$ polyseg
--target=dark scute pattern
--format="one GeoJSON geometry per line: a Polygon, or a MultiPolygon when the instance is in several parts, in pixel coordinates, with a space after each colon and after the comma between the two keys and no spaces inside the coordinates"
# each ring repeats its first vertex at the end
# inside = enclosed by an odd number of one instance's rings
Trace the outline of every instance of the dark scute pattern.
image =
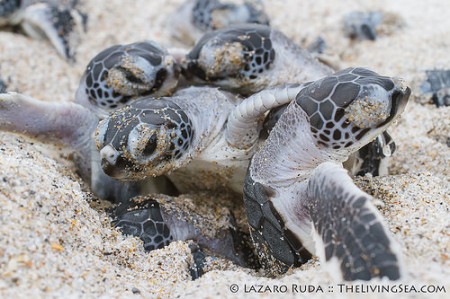
{"type": "Polygon", "coordinates": [[[340,266],[345,280],[368,280],[374,277],[387,277],[392,280],[398,279],[400,275],[397,257],[391,252],[390,241],[387,236],[388,232],[369,208],[369,197],[363,196],[356,196],[336,186],[334,181],[322,183],[317,182],[311,183],[308,188],[313,191],[312,196],[305,204],[305,208],[309,211],[315,229],[322,239],[325,247],[325,257],[328,262],[333,256],[340,261],[340,266]]]}
{"type": "Polygon", "coordinates": [[[142,80],[131,73],[121,66],[123,57],[127,56],[139,57],[147,61],[156,68],[160,67],[154,75],[154,82],[144,91],[140,92],[139,96],[145,96],[160,89],[168,75],[168,71],[162,67],[162,59],[166,54],[159,48],[148,42],[139,42],[130,44],[112,46],[102,51],[93,58],[89,63],[85,72],[86,93],[91,103],[105,108],[113,109],[119,106],[119,104],[125,104],[133,97],[119,93],[107,84],[108,73],[112,68],[116,68],[124,73],[129,83],[136,83],[143,84],[142,80]]]}
{"type": "MultiPolygon", "coordinates": [[[[206,81],[215,81],[230,77],[241,78],[254,79],[258,78],[259,74],[268,69],[275,59],[276,55],[275,51],[270,40],[270,27],[253,24],[247,24],[243,25],[237,25],[205,34],[197,43],[187,56],[188,59],[187,68],[184,72],[189,77],[194,76],[206,81]],[[222,72],[206,75],[206,69],[199,65],[198,61],[200,54],[204,48],[212,45],[216,46],[228,47],[230,43],[239,42],[242,46],[243,50],[242,54],[245,60],[244,66],[235,73],[231,74],[222,72]]],[[[213,66],[209,66],[206,68],[210,71],[213,66]]]]}
{"type": "Polygon", "coordinates": [[[114,211],[114,215],[113,226],[120,228],[123,234],[139,237],[144,243],[144,248],[148,251],[161,248],[168,245],[173,239],[168,226],[164,221],[161,214],[160,206],[157,201],[149,199],[144,201],[138,202],[132,200],[120,204],[114,211]]]}
{"type": "Polygon", "coordinates": [[[120,113],[116,113],[112,114],[109,120],[108,125],[104,139],[104,144],[110,144],[116,149],[121,149],[128,145],[128,136],[133,129],[140,123],[140,119],[138,117],[142,110],[134,109],[130,107],[126,107],[126,109],[121,110],[120,113]]]}
{"type": "Polygon", "coordinates": [[[339,107],[344,108],[348,106],[358,95],[360,91],[361,86],[360,85],[349,82],[345,83],[341,83],[337,85],[335,91],[331,96],[332,101],[336,103],[339,107]]]}
{"type": "Polygon", "coordinates": [[[275,209],[272,204],[271,199],[273,195],[271,189],[253,181],[248,172],[244,185],[244,203],[249,223],[252,228],[252,235],[254,240],[259,243],[268,246],[270,253],[278,260],[287,266],[298,266],[310,259],[311,255],[303,247],[295,235],[284,227],[284,222],[275,209]]]}

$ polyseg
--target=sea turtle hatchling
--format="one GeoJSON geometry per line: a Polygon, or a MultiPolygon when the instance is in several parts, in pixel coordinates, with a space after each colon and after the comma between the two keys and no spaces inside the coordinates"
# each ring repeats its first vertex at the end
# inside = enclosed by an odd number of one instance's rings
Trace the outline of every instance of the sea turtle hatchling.
{"type": "Polygon", "coordinates": [[[330,272],[343,280],[369,280],[375,277],[386,277],[392,280],[399,279],[402,273],[399,250],[382,221],[381,216],[370,202],[370,196],[358,189],[340,164],[347,159],[349,154],[362,146],[386,129],[403,111],[410,95],[410,89],[404,87],[397,81],[363,69],[351,69],[312,83],[298,93],[295,100],[291,102],[270,133],[268,139],[252,158],[244,186],[244,200],[253,238],[259,245],[257,249],[263,264],[274,273],[286,271],[289,267],[301,264],[310,257],[311,253],[316,254],[324,265],[333,267],[330,272]]]}
{"type": "Polygon", "coordinates": [[[375,41],[380,36],[393,34],[398,29],[404,26],[404,21],[400,16],[392,12],[374,11],[354,11],[347,14],[343,17],[343,29],[347,37],[356,40],[368,40],[375,41]]]}
{"type": "Polygon", "coordinates": [[[77,9],[78,0],[57,1],[53,0],[42,1],[34,0],[0,0],[0,27],[7,26],[19,26],[28,36],[38,39],[46,38],[50,41],[60,55],[66,59],[73,60],[75,54],[74,47],[78,41],[86,25],[86,16],[77,9]]]}
{"type": "Polygon", "coordinates": [[[446,106],[450,106],[450,70],[439,70],[426,70],[426,79],[420,87],[423,93],[431,93],[432,97],[431,98],[434,104],[438,107],[446,106]]]}
{"type": "Polygon", "coordinates": [[[184,44],[191,45],[206,33],[215,30],[225,28],[231,25],[237,24],[254,23],[258,24],[269,25],[269,19],[263,9],[262,4],[258,1],[240,0],[242,1],[230,0],[226,1],[212,0],[188,0],[181,6],[177,10],[169,19],[171,30],[173,37],[183,42],[184,44]]]}

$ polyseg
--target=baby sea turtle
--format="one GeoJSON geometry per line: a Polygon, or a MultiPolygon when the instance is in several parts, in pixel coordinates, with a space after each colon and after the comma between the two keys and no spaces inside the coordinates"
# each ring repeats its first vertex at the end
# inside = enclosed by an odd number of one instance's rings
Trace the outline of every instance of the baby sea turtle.
{"type": "Polygon", "coordinates": [[[253,238],[259,245],[257,249],[263,265],[273,273],[286,271],[289,267],[302,264],[313,254],[317,254],[323,264],[332,267],[331,273],[344,280],[369,280],[375,277],[386,277],[394,281],[401,276],[400,252],[382,221],[380,214],[370,202],[371,197],[357,188],[341,165],[349,155],[381,133],[402,113],[410,95],[410,89],[403,87],[397,80],[382,76],[366,69],[356,68],[342,71],[312,83],[298,93],[295,100],[291,102],[269,135],[267,140],[252,158],[244,186],[244,199],[253,238]]]}
{"type": "Polygon", "coordinates": [[[450,70],[427,70],[426,73],[427,79],[421,84],[421,91],[424,93],[431,93],[432,97],[431,98],[434,104],[438,107],[446,106],[450,106],[450,70]]]}
{"type": "Polygon", "coordinates": [[[381,12],[377,11],[364,12],[360,11],[354,11],[344,16],[344,30],[347,36],[353,39],[366,40],[375,40],[377,36],[377,26],[381,24],[383,18],[383,14],[381,12]]]}
{"type": "Polygon", "coordinates": [[[354,11],[345,15],[343,19],[343,27],[345,33],[349,38],[357,40],[376,40],[381,35],[388,35],[393,34],[396,30],[404,25],[404,22],[400,16],[392,12],[372,11],[354,11]]]}
{"type": "Polygon", "coordinates": [[[240,1],[199,0],[188,0],[176,11],[170,19],[170,23],[173,37],[181,41],[186,44],[191,45],[207,32],[228,27],[235,24],[256,23],[258,24],[269,25],[269,19],[263,9],[261,2],[251,1],[246,0],[240,1]]]}
{"type": "Polygon", "coordinates": [[[184,76],[193,83],[214,85],[239,94],[249,95],[262,90],[268,87],[281,85],[287,83],[303,83],[316,80],[333,73],[332,69],[321,63],[310,54],[292,41],[281,32],[267,26],[255,24],[245,24],[232,26],[205,34],[187,55],[184,61],[180,62],[184,76]]]}
{"type": "Polygon", "coordinates": [[[144,41],[128,44],[111,46],[97,54],[89,63],[80,81],[79,87],[76,93],[76,102],[84,106],[89,108],[97,114],[103,116],[120,107],[123,106],[131,100],[141,96],[146,96],[150,95],[156,97],[169,95],[174,91],[178,84],[178,80],[180,72],[180,67],[175,63],[174,59],[165,48],[153,41],[144,41]]]}
{"type": "Polygon", "coordinates": [[[42,1],[32,0],[0,0],[0,27],[7,26],[18,26],[29,36],[33,38],[40,39],[45,38],[49,40],[61,56],[70,60],[74,59],[74,48],[86,24],[87,17],[77,9],[78,0],[57,1],[53,0],[42,1]]]}

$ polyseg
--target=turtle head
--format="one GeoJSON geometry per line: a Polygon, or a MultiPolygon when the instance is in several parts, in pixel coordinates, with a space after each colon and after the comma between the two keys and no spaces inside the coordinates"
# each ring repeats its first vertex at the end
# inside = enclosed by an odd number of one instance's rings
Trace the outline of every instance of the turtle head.
{"type": "Polygon", "coordinates": [[[267,26],[252,24],[230,26],[229,28],[211,32],[204,35],[197,43],[188,55],[182,71],[189,80],[203,82],[207,82],[231,90],[241,92],[242,89],[249,88],[261,75],[265,71],[269,69],[275,58],[275,51],[272,46],[270,35],[271,29],[267,26]]]}
{"type": "Polygon", "coordinates": [[[147,97],[135,101],[131,104],[116,111],[100,122],[95,135],[97,148],[100,152],[102,168],[107,175],[120,180],[140,180],[148,176],[159,176],[176,167],[178,162],[184,160],[183,158],[189,155],[190,146],[193,136],[193,128],[190,120],[180,107],[168,99],[162,100],[147,97]]]}
{"type": "Polygon", "coordinates": [[[377,135],[381,134],[403,111],[409,98],[411,92],[409,88],[402,85],[400,80],[378,75],[377,73],[361,68],[349,68],[317,81],[309,85],[297,95],[296,102],[308,115],[312,133],[318,146],[328,148],[345,153],[352,153],[374,139],[377,135]]]}
{"type": "Polygon", "coordinates": [[[131,100],[141,96],[150,95],[154,97],[164,96],[170,94],[175,88],[177,84],[180,70],[174,59],[167,51],[157,44],[149,41],[141,42],[124,45],[115,45],[104,50],[95,56],[88,65],[82,78],[76,94],[76,101],[81,104],[93,110],[98,114],[105,115],[111,111],[125,105],[131,100]]]}

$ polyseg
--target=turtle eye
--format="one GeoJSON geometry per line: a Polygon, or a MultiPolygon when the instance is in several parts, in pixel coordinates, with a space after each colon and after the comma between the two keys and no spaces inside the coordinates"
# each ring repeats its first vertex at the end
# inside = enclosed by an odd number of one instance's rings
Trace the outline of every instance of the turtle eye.
{"type": "Polygon", "coordinates": [[[157,135],[155,134],[153,134],[149,139],[146,144],[144,149],[142,153],[145,156],[149,156],[154,153],[154,152],[157,147],[157,135]]]}

